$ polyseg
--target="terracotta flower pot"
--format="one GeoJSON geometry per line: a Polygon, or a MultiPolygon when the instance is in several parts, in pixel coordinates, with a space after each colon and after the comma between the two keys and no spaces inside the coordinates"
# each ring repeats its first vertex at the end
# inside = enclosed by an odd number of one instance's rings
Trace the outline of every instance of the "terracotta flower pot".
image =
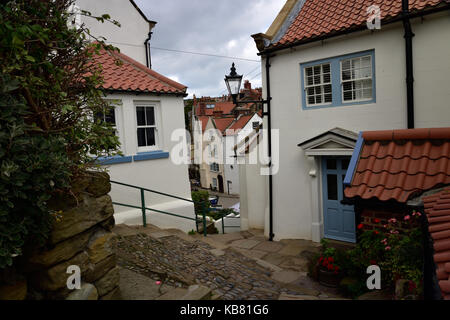
{"type": "Polygon", "coordinates": [[[335,274],[334,271],[324,270],[326,269],[320,268],[319,269],[318,277],[319,279],[319,283],[325,286],[334,288],[338,287],[340,282],[340,278],[341,278],[339,274],[335,274]]]}

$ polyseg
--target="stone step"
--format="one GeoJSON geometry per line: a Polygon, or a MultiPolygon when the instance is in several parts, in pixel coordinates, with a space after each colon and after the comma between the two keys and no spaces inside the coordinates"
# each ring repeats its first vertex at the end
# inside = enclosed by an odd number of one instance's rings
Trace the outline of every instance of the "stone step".
{"type": "Polygon", "coordinates": [[[211,297],[211,289],[207,287],[200,285],[190,285],[188,289],[182,288],[177,288],[164,294],[155,300],[209,300],[211,297]]]}

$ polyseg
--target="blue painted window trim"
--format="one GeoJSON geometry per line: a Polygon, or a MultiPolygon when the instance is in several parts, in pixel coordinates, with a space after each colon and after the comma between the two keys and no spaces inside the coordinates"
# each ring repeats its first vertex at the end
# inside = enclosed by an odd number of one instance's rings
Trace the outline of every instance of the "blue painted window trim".
{"type": "Polygon", "coordinates": [[[169,152],[165,152],[161,150],[156,151],[146,152],[138,153],[138,154],[133,156],[133,160],[135,161],[139,161],[150,160],[168,158],[169,156],[169,152]]]}
{"type": "Polygon", "coordinates": [[[105,157],[99,157],[97,160],[98,163],[102,165],[106,165],[122,163],[127,163],[132,162],[132,156],[125,156],[115,155],[117,156],[105,157]]]}
{"type": "Polygon", "coordinates": [[[360,132],[350,161],[349,166],[348,168],[343,182],[344,186],[350,186],[352,181],[353,177],[359,158],[360,153],[363,145],[364,140],[362,136],[362,132],[360,132]]]}
{"type": "Polygon", "coordinates": [[[309,62],[300,64],[300,68],[302,104],[302,109],[307,110],[343,106],[359,105],[376,103],[376,85],[375,62],[375,50],[370,50],[344,55],[309,62]],[[341,60],[342,60],[364,56],[367,55],[371,55],[372,63],[372,75],[373,79],[372,84],[372,88],[373,98],[370,100],[354,102],[343,102],[342,96],[341,75],[341,60]],[[331,70],[332,92],[332,102],[328,104],[323,104],[316,106],[307,106],[306,102],[305,81],[304,75],[305,73],[305,68],[325,63],[330,63],[331,70]]]}

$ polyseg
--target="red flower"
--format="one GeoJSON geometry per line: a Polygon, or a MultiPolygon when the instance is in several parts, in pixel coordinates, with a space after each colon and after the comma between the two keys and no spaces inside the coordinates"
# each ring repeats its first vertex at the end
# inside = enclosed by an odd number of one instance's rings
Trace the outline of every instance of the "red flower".
{"type": "Polygon", "coordinates": [[[327,267],[328,270],[333,270],[333,265],[331,264],[330,263],[327,267]]]}
{"type": "Polygon", "coordinates": [[[331,257],[329,257],[328,260],[330,262],[334,262],[334,259],[331,257]]]}
{"type": "Polygon", "coordinates": [[[376,235],[380,234],[379,233],[379,231],[375,230],[372,232],[376,235]]]}
{"type": "Polygon", "coordinates": [[[364,226],[361,222],[357,227],[358,229],[362,229],[364,226]]]}
{"type": "Polygon", "coordinates": [[[321,263],[323,261],[323,257],[321,256],[319,259],[319,263],[321,263]]]}
{"type": "Polygon", "coordinates": [[[380,223],[380,219],[376,218],[374,220],[375,223],[380,223]]]}
{"type": "Polygon", "coordinates": [[[370,260],[370,264],[372,265],[376,265],[376,261],[374,260],[370,260]]]}
{"type": "Polygon", "coordinates": [[[339,267],[337,266],[335,266],[335,271],[339,271],[339,267]]]}

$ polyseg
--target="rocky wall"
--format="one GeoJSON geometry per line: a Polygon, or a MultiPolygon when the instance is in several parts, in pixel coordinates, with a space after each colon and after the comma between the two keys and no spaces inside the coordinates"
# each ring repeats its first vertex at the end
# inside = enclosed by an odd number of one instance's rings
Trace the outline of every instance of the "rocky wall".
{"type": "Polygon", "coordinates": [[[73,299],[77,300],[116,299],[120,298],[119,281],[119,270],[116,264],[116,259],[112,246],[114,221],[112,200],[108,194],[111,188],[108,174],[99,172],[92,172],[74,182],[71,194],[66,194],[53,197],[49,202],[49,207],[57,213],[58,217],[46,246],[38,250],[30,249],[15,263],[14,270],[3,271],[3,284],[0,278],[0,299],[29,299],[33,300],[48,299],[73,299]],[[68,289],[67,280],[72,274],[67,272],[68,266],[78,266],[81,271],[81,289],[68,289]],[[9,281],[5,275],[9,272],[14,275],[9,281]]]}

